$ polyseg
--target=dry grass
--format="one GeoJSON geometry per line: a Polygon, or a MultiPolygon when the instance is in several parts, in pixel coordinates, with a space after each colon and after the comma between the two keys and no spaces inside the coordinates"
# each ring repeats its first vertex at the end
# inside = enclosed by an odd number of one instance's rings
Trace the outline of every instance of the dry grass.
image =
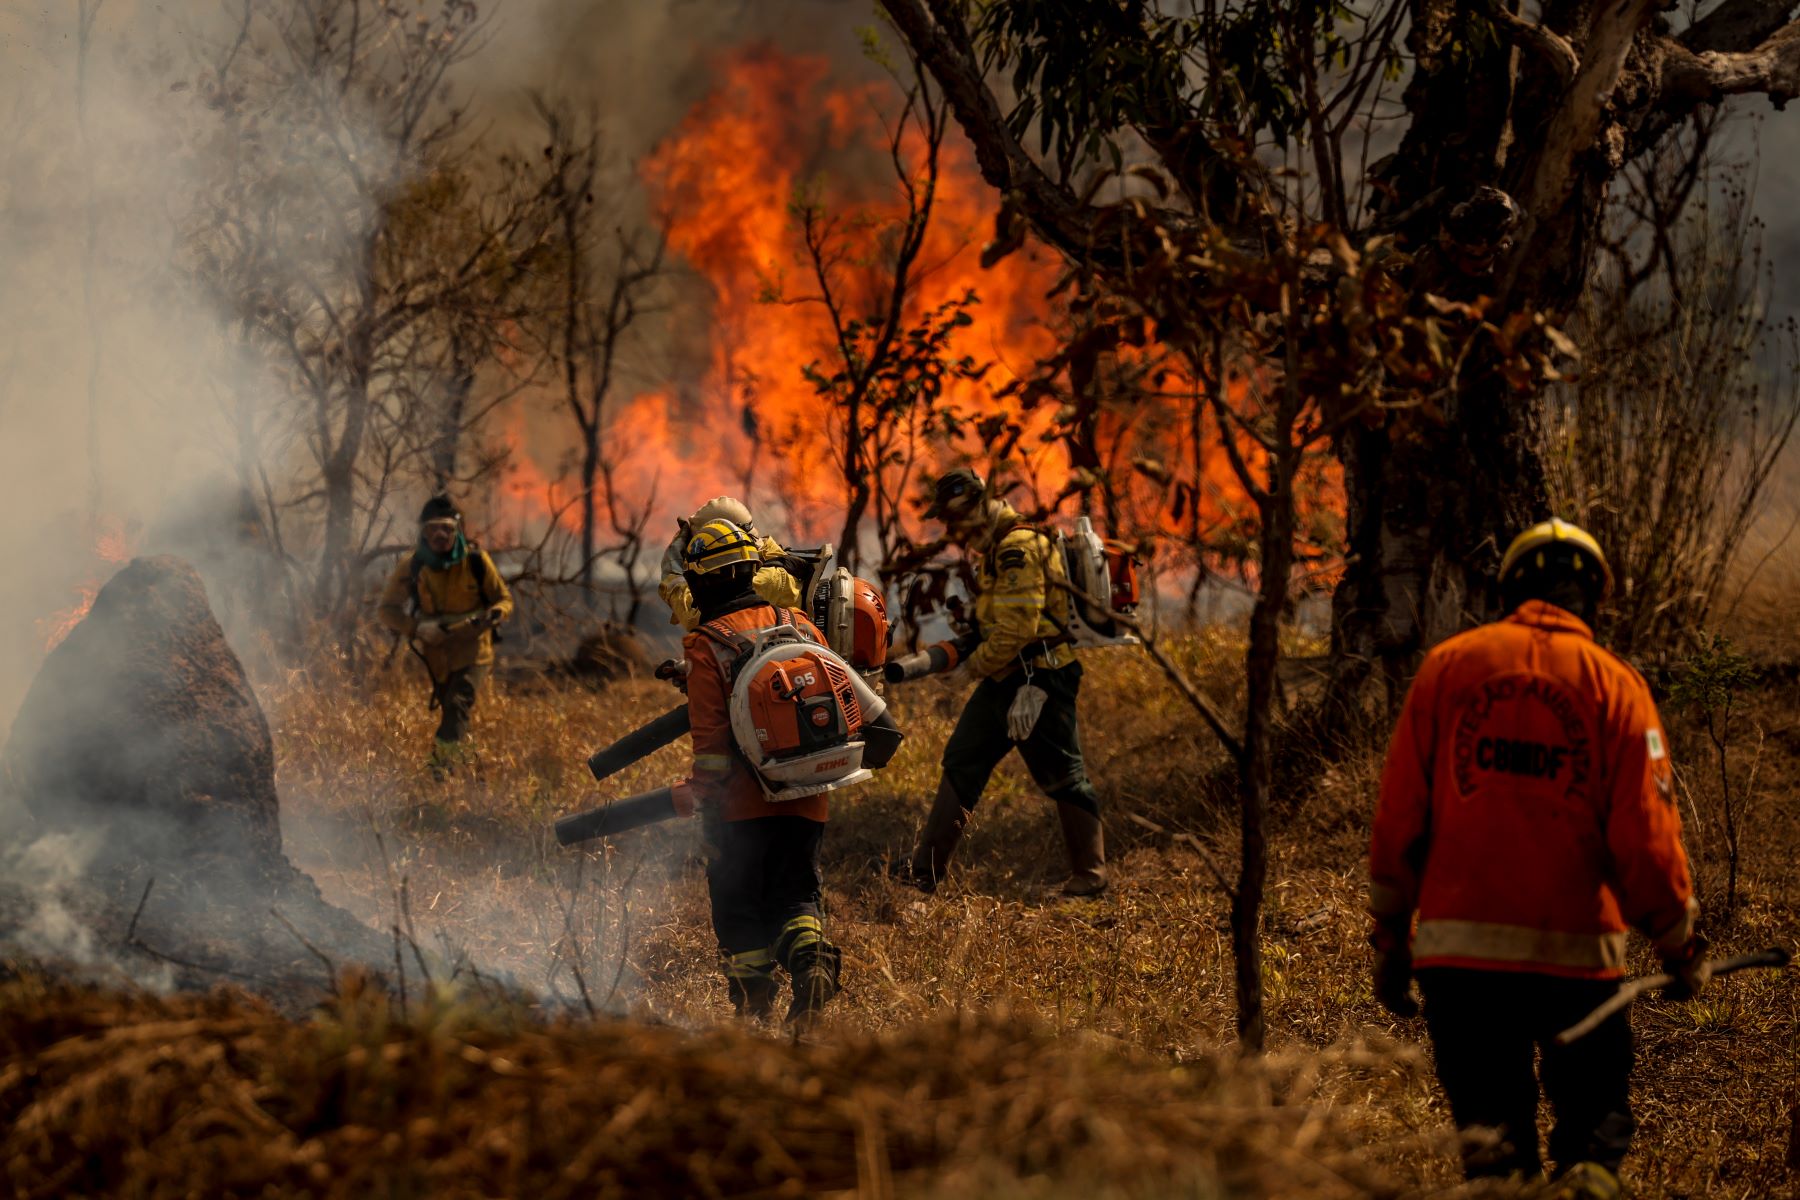
{"type": "Polygon", "coordinates": [[[233,996],[123,999],[25,979],[0,989],[0,1177],[18,1194],[449,1196],[821,1195],[1216,1196],[1400,1197],[1409,1190],[1362,1151],[1355,1110],[1323,1102],[1319,1089],[1326,1074],[1382,1097],[1418,1067],[1408,1056],[1358,1049],[1245,1064],[1214,1057],[1178,1066],[1099,1039],[1062,1036],[1040,1023],[999,1014],[949,1013],[878,1036],[856,1033],[797,1047],[721,1028],[699,1034],[626,1022],[505,1023],[503,1015],[436,1003],[399,1015],[383,992],[351,986],[309,1023],[291,1022],[233,996]]]}
{"type": "MultiPolygon", "coordinates": [[[[1457,1184],[1443,1106],[1417,1056],[1423,1026],[1392,1021],[1374,1003],[1366,980],[1361,867],[1378,766],[1372,755],[1315,773],[1315,790],[1279,819],[1266,954],[1274,1066],[1244,1075],[1226,1067],[1233,1019],[1225,900],[1214,870],[1233,871],[1230,837],[1199,797],[1220,755],[1142,655],[1092,654],[1083,702],[1090,765],[1107,801],[1116,887],[1098,902],[1060,898],[1061,852],[1053,821],[1015,763],[1004,767],[984,800],[955,881],[930,900],[886,883],[878,866],[906,848],[935,783],[935,760],[961,699],[955,686],[929,680],[894,697],[910,739],[892,768],[836,806],[826,846],[829,923],[846,952],[846,989],[811,1048],[733,1031],[715,961],[693,823],[670,823],[582,853],[557,847],[547,831],[555,816],[668,781],[686,767],[680,743],[598,789],[582,767],[587,753],[679,699],[658,683],[497,689],[478,708],[479,767],[442,784],[421,769],[431,723],[410,675],[297,674],[264,686],[278,752],[288,850],[333,899],[382,927],[394,921],[403,884],[421,941],[446,943],[582,1010],[581,996],[685,1031],[581,1023],[502,1030],[433,1009],[381,1016],[380,1063],[508,1037],[507,1062],[527,1061],[545,1107],[569,1114],[556,1139],[517,1114],[528,1090],[478,1066],[378,1111],[340,1113],[269,1160],[278,1192],[313,1179],[294,1166],[304,1145],[339,1139],[307,1161],[348,1162],[356,1138],[421,1157],[420,1176],[347,1176],[343,1191],[437,1191],[466,1172],[472,1190],[509,1191],[496,1163],[522,1161],[513,1136],[565,1159],[587,1145],[594,1179],[636,1180],[593,1131],[616,1125],[690,1133],[642,1134],[652,1160],[710,1173],[725,1194],[768,1188],[922,1194],[948,1177],[991,1194],[1078,1194],[1111,1177],[1122,1194],[1421,1194],[1457,1184]],[[746,1143],[746,1113],[770,1108],[814,1158],[746,1143]],[[467,1103],[510,1134],[456,1136],[432,1122],[467,1103]],[[697,1151],[691,1130],[717,1117],[719,1127],[697,1151]],[[494,1089],[491,1110],[468,1090],[494,1089]]],[[[1642,1005],[1638,1103],[1642,1132],[1628,1169],[1643,1195],[1772,1196],[1800,1194],[1787,1167],[1800,1000],[1792,975],[1728,980],[1695,1005],[1642,1005]]],[[[1800,690],[1759,697],[1764,759],[1744,914],[1714,940],[1724,951],[1793,939],[1800,832],[1784,789],[1800,778],[1800,690]]],[[[336,1027],[375,1019],[342,1011],[308,1027],[258,1026],[253,1043],[317,1073],[348,1071],[336,1027]]],[[[90,1021],[65,1053],[103,1061],[104,1025],[192,1019],[189,1002],[69,1000],[65,1021],[90,1021]]],[[[1185,665],[1216,686],[1236,675],[1236,647],[1216,637],[1176,647],[1185,665]]],[[[1696,839],[1709,887],[1720,868],[1704,828],[1696,839]]],[[[1716,800],[1696,771],[1694,803],[1703,827],[1716,800]]],[[[70,1138],[80,1122],[69,1107],[42,1136],[70,1138]]],[[[243,1079],[261,1052],[221,1051],[243,1079]]],[[[1676,725],[1677,753],[1698,753],[1698,740],[1676,725]]],[[[263,1086],[301,1066],[261,1067],[263,1086]]],[[[127,1088],[104,1072],[81,1087],[127,1088]]]]}

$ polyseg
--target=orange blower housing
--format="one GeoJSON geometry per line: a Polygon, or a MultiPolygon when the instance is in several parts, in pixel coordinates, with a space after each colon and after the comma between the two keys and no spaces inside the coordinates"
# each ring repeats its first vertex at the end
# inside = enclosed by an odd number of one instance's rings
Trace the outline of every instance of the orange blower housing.
{"type": "Polygon", "coordinates": [[[832,649],[860,672],[872,672],[881,669],[888,660],[890,624],[883,596],[876,585],[840,567],[821,583],[814,594],[810,615],[832,649]]]}
{"type": "Polygon", "coordinates": [[[1122,541],[1109,539],[1104,542],[1107,573],[1111,586],[1111,603],[1113,611],[1127,614],[1134,613],[1140,601],[1140,585],[1135,547],[1122,541]]]}
{"type": "Polygon", "coordinates": [[[853,584],[853,652],[849,657],[852,664],[860,670],[868,671],[882,667],[887,660],[890,637],[890,624],[883,597],[874,584],[858,577],[853,584]]]}
{"type": "Polygon", "coordinates": [[[748,678],[746,690],[750,720],[766,761],[778,762],[841,745],[860,732],[864,718],[848,673],[834,656],[804,650],[791,657],[765,663],[748,678]]]}

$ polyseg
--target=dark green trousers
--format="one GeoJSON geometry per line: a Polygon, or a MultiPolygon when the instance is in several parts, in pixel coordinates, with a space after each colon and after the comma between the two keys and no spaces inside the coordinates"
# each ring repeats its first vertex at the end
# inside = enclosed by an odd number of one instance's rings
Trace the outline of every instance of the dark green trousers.
{"type": "Polygon", "coordinates": [[[464,669],[453,671],[436,689],[436,696],[441,712],[440,724],[435,735],[437,740],[447,742],[460,742],[468,733],[473,709],[479,689],[486,681],[491,667],[486,664],[476,664],[464,669]]]}
{"type": "MultiPolygon", "coordinates": [[[[1015,744],[1034,781],[1052,799],[1098,815],[1100,802],[1087,773],[1080,744],[1077,705],[1082,666],[1077,662],[1055,670],[1033,669],[1029,680],[1048,695],[1041,715],[1026,742],[1015,744]]],[[[1008,711],[1019,688],[1027,682],[1026,670],[1019,669],[1004,677],[984,679],[971,694],[943,751],[943,772],[965,810],[973,810],[995,768],[1015,746],[1008,733],[1008,711]]]]}

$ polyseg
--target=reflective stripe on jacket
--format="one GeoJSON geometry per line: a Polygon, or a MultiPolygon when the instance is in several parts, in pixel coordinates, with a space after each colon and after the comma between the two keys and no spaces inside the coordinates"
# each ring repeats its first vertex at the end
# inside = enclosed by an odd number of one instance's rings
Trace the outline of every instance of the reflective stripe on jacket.
{"type": "MultiPolygon", "coordinates": [[[[1066,569],[1050,535],[1026,523],[1010,506],[1002,506],[978,553],[976,564],[976,616],[982,640],[968,660],[968,669],[978,677],[1004,677],[1019,667],[1019,654],[1034,642],[1061,637],[1069,624],[1070,594],[1057,583],[1067,583],[1066,569]]],[[[1076,657],[1072,646],[1054,646],[1031,664],[1051,669],[1068,665],[1076,657]]]]}
{"type": "MultiPolygon", "coordinates": [[[[766,602],[777,607],[805,609],[804,582],[782,566],[766,565],[757,570],[753,579],[753,590],[766,602]]],[[[675,624],[690,632],[698,626],[699,618],[687,582],[680,573],[664,574],[659,584],[659,594],[671,609],[670,623],[675,624]]],[[[783,556],[787,551],[772,537],[764,536],[758,542],[758,553],[765,563],[783,556]]]]}
{"type": "Polygon", "coordinates": [[[1415,910],[1414,964],[1534,971],[1572,977],[1611,978],[1624,974],[1626,929],[1635,927],[1666,951],[1686,943],[1697,913],[1680,827],[1667,741],[1647,685],[1633,668],[1595,644],[1586,625],[1563,609],[1533,600],[1505,619],[1451,638],[1429,653],[1410,689],[1388,752],[1371,842],[1370,907],[1379,939],[1397,937],[1415,910]]]}
{"type": "MultiPolygon", "coordinates": [[[[694,763],[689,783],[697,804],[712,807],[723,820],[734,821],[773,816],[799,816],[822,822],[828,818],[827,795],[821,794],[776,803],[767,799],[753,771],[738,750],[730,723],[728,678],[734,652],[700,632],[691,632],[683,640],[684,654],[690,665],[687,690],[694,763]]],[[[734,633],[749,633],[776,625],[776,609],[764,603],[755,603],[715,618],[715,623],[734,633]]],[[[804,615],[794,610],[791,614],[794,624],[823,644],[823,638],[804,615]]]]}

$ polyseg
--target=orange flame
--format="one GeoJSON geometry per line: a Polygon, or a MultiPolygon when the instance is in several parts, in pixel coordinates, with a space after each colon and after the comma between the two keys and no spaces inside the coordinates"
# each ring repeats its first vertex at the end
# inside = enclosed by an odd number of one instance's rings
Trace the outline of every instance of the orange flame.
{"type": "MultiPolygon", "coordinates": [[[[668,217],[670,246],[708,283],[712,298],[709,360],[699,378],[673,390],[647,392],[623,402],[614,419],[615,488],[622,504],[641,505],[657,487],[660,508],[683,514],[709,495],[732,491],[802,540],[838,534],[847,500],[840,456],[843,415],[802,376],[802,368],[817,360],[834,370],[833,328],[802,243],[797,200],[808,196],[839,220],[841,277],[853,293],[846,316],[863,317],[875,303],[868,264],[885,261],[882,240],[904,214],[886,152],[893,93],[887,85],[832,87],[827,62],[750,48],[720,61],[718,84],[650,155],[640,172],[655,206],[668,217]]],[[[997,364],[983,381],[949,380],[938,405],[974,416],[1002,415],[1025,428],[1009,468],[1044,503],[1061,495],[1075,474],[1053,405],[1028,407],[995,391],[1024,376],[1058,348],[1057,309],[1048,297],[1064,265],[1032,242],[983,270],[979,249],[993,229],[997,198],[979,174],[970,147],[954,129],[942,148],[933,214],[906,310],[907,322],[970,290],[980,298],[950,352],[997,364]]],[[[1251,510],[1214,431],[1205,435],[1191,417],[1199,401],[1153,400],[1097,415],[1095,441],[1121,510],[1112,514],[1117,534],[1192,533],[1196,528],[1246,521],[1251,510]]],[[[988,449],[968,426],[960,440],[908,444],[900,461],[886,464],[891,495],[903,474],[911,487],[959,459],[982,459],[988,449]]],[[[508,484],[511,523],[544,522],[572,493],[526,461],[508,484]]],[[[1164,398],[1194,391],[1178,370],[1166,369],[1152,386],[1164,398]]],[[[905,170],[921,171],[919,145],[902,146],[905,170]]],[[[580,505],[569,505],[558,520],[578,529],[580,505]]],[[[518,459],[526,441],[520,426],[507,437],[518,459]]]]}
{"type": "Polygon", "coordinates": [[[77,586],[78,599],[73,605],[37,622],[37,628],[46,652],[53,651],[88,614],[98,593],[99,584],[87,583],[77,586]]]}
{"type": "MultiPolygon", "coordinates": [[[[800,369],[812,361],[832,362],[832,326],[801,246],[795,201],[811,186],[827,212],[842,218],[840,254],[850,263],[876,259],[881,237],[904,213],[890,183],[873,187],[861,181],[894,170],[885,161],[878,172],[833,170],[829,190],[808,178],[824,164],[842,166],[885,146],[882,85],[830,90],[826,62],[752,49],[725,59],[716,91],[698,104],[644,165],[643,175],[655,205],[670,218],[670,244],[711,284],[714,349],[706,379],[669,414],[684,436],[670,448],[690,476],[717,481],[708,491],[740,490],[758,504],[778,503],[796,534],[834,535],[846,501],[831,413],[800,369]]],[[[992,227],[994,204],[965,143],[951,139],[943,148],[934,210],[906,314],[908,321],[971,289],[981,297],[952,351],[999,361],[988,383],[952,382],[938,403],[976,413],[1017,409],[994,399],[993,389],[1055,350],[1055,338],[1043,321],[1059,266],[1043,249],[1027,248],[984,272],[978,262],[980,244],[992,227]]],[[[863,316],[880,298],[852,296],[849,317],[863,316]]],[[[940,465],[943,447],[922,447],[929,470],[940,465]]],[[[1040,461],[1059,457],[1042,443],[1027,441],[1040,461]]],[[[633,401],[633,409],[668,401],[654,395],[633,401]]],[[[916,145],[905,167],[921,171],[916,145]]]]}
{"type": "Polygon", "coordinates": [[[104,581],[102,576],[112,573],[101,568],[126,562],[132,555],[132,540],[122,519],[105,514],[97,519],[92,548],[92,574],[76,587],[77,598],[74,603],[35,623],[46,653],[56,648],[89,613],[104,581]]]}

